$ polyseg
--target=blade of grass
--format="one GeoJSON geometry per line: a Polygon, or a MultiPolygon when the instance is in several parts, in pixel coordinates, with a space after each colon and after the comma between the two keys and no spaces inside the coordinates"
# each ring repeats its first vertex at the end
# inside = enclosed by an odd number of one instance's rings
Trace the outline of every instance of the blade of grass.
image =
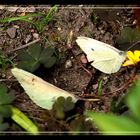
{"type": "MultiPolygon", "coordinates": [[[[35,14],[31,14],[24,16],[14,17],[10,17],[9,19],[9,17],[4,19],[0,19],[0,23],[12,22],[13,21],[22,20],[30,22],[32,21],[28,19],[28,18],[33,17],[37,17],[43,15],[40,13],[33,13],[35,14]]],[[[33,23],[34,22],[32,22],[32,23],[33,23]]]]}
{"type": "Polygon", "coordinates": [[[49,11],[47,15],[43,21],[44,22],[46,23],[44,24],[48,24],[48,23],[52,18],[53,14],[57,9],[58,5],[54,5],[49,11]]]}
{"type": "Polygon", "coordinates": [[[103,84],[103,80],[102,78],[99,82],[98,87],[98,96],[101,96],[102,94],[102,88],[103,84]]]}
{"type": "Polygon", "coordinates": [[[12,113],[13,113],[11,118],[18,124],[28,132],[35,135],[39,134],[38,128],[26,115],[17,108],[12,106],[11,107],[12,113]]]}
{"type": "Polygon", "coordinates": [[[36,21],[34,25],[35,25],[38,31],[42,32],[44,28],[45,25],[49,23],[52,19],[53,18],[53,14],[57,9],[58,5],[54,5],[49,11],[46,17],[43,17],[45,18],[41,21],[37,22],[36,21]]]}

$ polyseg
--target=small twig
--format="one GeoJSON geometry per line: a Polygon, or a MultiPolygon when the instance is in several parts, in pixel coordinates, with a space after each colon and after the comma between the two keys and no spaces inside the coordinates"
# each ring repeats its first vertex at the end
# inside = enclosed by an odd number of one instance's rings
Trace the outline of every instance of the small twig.
{"type": "MultiPolygon", "coordinates": [[[[115,93],[122,90],[126,90],[124,89],[131,83],[129,82],[127,83],[121,87],[114,91],[112,91],[106,94],[109,95],[115,93]]],[[[105,95],[104,93],[103,95],[105,95]]]]}
{"type": "Polygon", "coordinates": [[[7,52],[7,54],[10,54],[14,52],[25,48],[28,47],[28,46],[33,44],[39,41],[40,41],[40,39],[36,39],[36,40],[30,42],[26,44],[14,49],[7,52]]]}
{"type": "MultiPolygon", "coordinates": [[[[136,69],[135,67],[131,77],[130,78],[128,82],[121,87],[114,91],[112,91],[108,93],[107,94],[107,95],[109,95],[122,90],[125,90],[127,86],[128,88],[129,84],[131,84],[135,78],[136,74],[135,71],[136,73],[136,69]]],[[[102,96],[106,95],[106,94],[102,94],[104,95],[102,96]]]]}
{"type": "Polygon", "coordinates": [[[140,40],[137,41],[128,48],[126,49],[128,50],[132,48],[134,46],[140,43],[140,40]]]}
{"type": "Polygon", "coordinates": [[[101,100],[97,98],[95,99],[91,99],[79,98],[79,100],[92,102],[99,101],[101,100]]]}

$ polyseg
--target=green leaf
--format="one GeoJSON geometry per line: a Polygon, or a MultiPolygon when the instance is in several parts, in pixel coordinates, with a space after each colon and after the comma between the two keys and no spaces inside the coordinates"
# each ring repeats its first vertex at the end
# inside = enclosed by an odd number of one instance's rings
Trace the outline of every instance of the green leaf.
{"type": "Polygon", "coordinates": [[[104,133],[102,134],[122,135],[131,134],[129,135],[134,134],[139,134],[140,132],[140,125],[132,121],[130,118],[122,116],[118,116],[110,113],[107,114],[103,113],[96,113],[92,111],[88,111],[85,113],[87,117],[92,120],[92,122],[96,124],[99,129],[104,133]]]}
{"type": "Polygon", "coordinates": [[[37,61],[38,61],[43,50],[43,47],[38,44],[33,44],[35,45],[31,45],[28,49],[28,52],[32,57],[33,58],[37,61]]]}
{"type": "Polygon", "coordinates": [[[139,109],[140,105],[140,80],[138,80],[138,82],[137,80],[131,89],[130,89],[126,98],[126,103],[128,106],[130,110],[130,111],[132,114],[139,122],[140,124],[140,107],[139,109]]]}
{"type": "Polygon", "coordinates": [[[30,133],[35,135],[39,134],[38,128],[26,115],[17,108],[12,106],[11,107],[12,113],[12,117],[11,118],[18,124],[28,132],[30,132],[30,133]]]}
{"type": "Polygon", "coordinates": [[[56,118],[60,119],[64,119],[65,115],[64,107],[65,103],[65,98],[63,97],[58,97],[56,101],[54,102],[53,107],[53,111],[55,111],[55,114],[56,118]]]}
{"type": "Polygon", "coordinates": [[[6,86],[2,84],[0,84],[0,114],[4,117],[10,117],[12,113],[11,112],[9,105],[10,104],[12,103],[15,98],[14,94],[11,93],[13,92],[7,93],[8,90],[6,86]]]}
{"type": "Polygon", "coordinates": [[[37,69],[38,69],[40,65],[37,61],[31,60],[29,61],[22,61],[18,63],[17,67],[21,68],[28,71],[33,72],[37,69]]]}
{"type": "Polygon", "coordinates": [[[75,104],[73,102],[71,97],[67,97],[65,101],[64,110],[64,111],[68,111],[72,110],[75,106],[75,104]]]}
{"type": "Polygon", "coordinates": [[[4,119],[2,118],[4,117],[8,118],[9,117],[12,115],[11,109],[9,103],[10,105],[15,98],[14,94],[12,94],[12,92],[7,93],[8,89],[7,88],[4,84],[0,84],[0,131],[4,131],[5,130],[9,127],[8,123],[3,123],[4,119]]]}
{"type": "Polygon", "coordinates": [[[3,118],[1,114],[0,116],[0,123],[4,122],[3,121],[3,118]]]}
{"type": "Polygon", "coordinates": [[[121,115],[123,116],[118,116],[114,114],[110,113],[104,114],[106,113],[101,113],[90,111],[88,111],[84,114],[89,118],[92,120],[93,124],[96,124],[98,128],[102,133],[107,134],[115,134],[119,135],[123,134],[123,135],[127,134],[131,134],[135,135],[140,134],[140,112],[139,108],[140,104],[140,80],[139,80],[135,82],[135,83],[131,88],[125,97],[125,102],[127,105],[129,109],[128,111],[123,114],[121,115]]]}
{"type": "Polygon", "coordinates": [[[31,45],[27,50],[28,51],[25,51],[23,50],[18,53],[18,57],[20,61],[17,66],[18,67],[24,69],[28,71],[33,72],[39,68],[42,63],[46,68],[50,68],[51,67],[55,64],[56,60],[56,57],[53,55],[55,51],[55,49],[51,47],[45,48],[44,48],[38,44],[33,44],[35,45],[31,45]]]}
{"type": "Polygon", "coordinates": [[[73,109],[75,105],[73,102],[72,98],[70,97],[65,98],[61,96],[61,97],[58,98],[55,102],[53,106],[53,108],[57,110],[58,109],[59,111],[61,107],[64,112],[65,112],[69,111],[73,109]]]}
{"type": "Polygon", "coordinates": [[[1,113],[3,117],[10,117],[12,115],[12,111],[11,110],[10,105],[4,105],[0,106],[0,115],[1,113]]]}
{"type": "Polygon", "coordinates": [[[55,58],[57,57],[53,56],[49,58],[47,58],[46,62],[43,63],[46,68],[50,68],[51,67],[55,64],[57,59],[55,58]]]}
{"type": "Polygon", "coordinates": [[[33,44],[35,45],[31,45],[28,49],[29,50],[25,51],[23,50],[18,53],[18,57],[21,61],[18,63],[17,67],[27,70],[31,72],[33,72],[37,69],[38,69],[40,65],[39,58],[40,54],[42,50],[42,47],[37,44],[33,44]]]}
{"type": "Polygon", "coordinates": [[[61,96],[60,97],[59,96],[55,102],[54,101],[53,107],[53,111],[54,111],[57,118],[60,119],[64,119],[65,115],[65,112],[72,110],[75,106],[75,104],[73,102],[72,98],[70,97],[65,98],[61,96]]]}
{"type": "Polygon", "coordinates": [[[130,27],[126,27],[122,29],[121,34],[117,39],[117,41],[119,44],[128,43],[134,42],[140,40],[140,33],[139,29],[135,28],[135,29],[130,27]]]}
{"type": "Polygon", "coordinates": [[[0,105],[6,104],[10,104],[15,98],[16,97],[12,94],[8,94],[7,91],[7,87],[4,85],[0,84],[0,105]]]}
{"type": "Polygon", "coordinates": [[[0,131],[2,131],[6,130],[9,126],[9,124],[7,123],[4,123],[0,124],[0,131]]]}
{"type": "Polygon", "coordinates": [[[18,53],[18,59],[26,61],[32,60],[33,58],[28,52],[24,50],[20,50],[18,53]],[[26,56],[26,57],[25,58],[25,56],[26,56]]]}
{"type": "Polygon", "coordinates": [[[49,68],[53,66],[56,62],[56,56],[52,55],[55,53],[55,49],[52,47],[47,47],[49,48],[44,48],[41,54],[39,59],[40,63],[41,63],[47,68],[49,68]]]}
{"type": "Polygon", "coordinates": [[[4,119],[2,115],[0,115],[0,131],[2,131],[6,130],[9,126],[9,124],[7,123],[3,123],[4,119]]]}
{"type": "Polygon", "coordinates": [[[39,61],[42,63],[46,62],[48,58],[49,58],[55,53],[55,49],[52,47],[47,47],[49,48],[44,48],[41,54],[40,55],[39,61]]]}

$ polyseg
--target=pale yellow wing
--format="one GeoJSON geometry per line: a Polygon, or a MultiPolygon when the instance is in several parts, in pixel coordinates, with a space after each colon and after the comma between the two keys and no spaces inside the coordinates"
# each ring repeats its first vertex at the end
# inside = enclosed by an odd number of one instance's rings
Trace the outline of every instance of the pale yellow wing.
{"type": "Polygon", "coordinates": [[[55,102],[57,98],[61,96],[65,98],[70,97],[68,96],[72,97],[73,102],[76,102],[77,100],[77,98],[72,94],[53,85],[36,76],[33,74],[18,68],[14,68],[11,70],[13,74],[17,79],[21,85],[24,89],[27,94],[33,102],[37,104],[39,106],[45,109],[49,109],[48,110],[52,109],[52,106],[54,102],[55,102]]]}
{"type": "Polygon", "coordinates": [[[119,53],[121,51],[112,46],[103,42],[90,38],[81,36],[79,37],[77,37],[76,41],[80,48],[87,54],[92,50],[97,51],[97,50],[101,51],[102,49],[102,51],[106,50],[107,52],[107,50],[112,51],[110,50],[115,51],[119,53]]]}
{"type": "Polygon", "coordinates": [[[76,41],[77,43],[84,52],[86,53],[88,61],[91,62],[93,61],[92,66],[101,71],[108,74],[117,72],[120,68],[122,64],[126,57],[126,56],[125,52],[119,50],[110,45],[107,44],[100,41],[98,41],[94,39],[86,37],[78,37],[78,39],[76,41]]]}
{"type": "Polygon", "coordinates": [[[92,66],[101,71],[105,73],[109,74],[117,72],[120,68],[125,59],[125,56],[123,55],[119,55],[118,53],[116,54],[115,52],[105,51],[104,52],[100,51],[96,51],[91,55],[95,55],[93,56],[97,59],[93,59],[95,60],[91,63],[92,66]],[[116,55],[116,57],[113,56],[116,55]]]}

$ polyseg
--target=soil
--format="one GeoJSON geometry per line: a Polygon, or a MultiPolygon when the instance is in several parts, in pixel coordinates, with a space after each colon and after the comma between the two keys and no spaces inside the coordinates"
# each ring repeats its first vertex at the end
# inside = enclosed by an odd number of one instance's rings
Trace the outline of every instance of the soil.
{"type": "MultiPolygon", "coordinates": [[[[58,87],[70,92],[81,97],[91,99],[100,99],[97,101],[85,101],[83,105],[85,110],[87,109],[96,111],[107,112],[112,111],[111,103],[113,101],[117,103],[122,99],[129,88],[133,83],[134,75],[138,75],[138,73],[134,72],[134,68],[130,68],[122,67],[117,73],[111,74],[105,74],[100,72],[96,69],[92,67],[89,63],[86,63],[86,58],[84,54],[75,41],[78,36],[85,36],[93,38],[111,45],[117,47],[116,43],[116,39],[120,34],[121,29],[126,26],[134,26],[134,20],[133,9],[121,8],[111,8],[107,9],[88,5],[88,6],[79,5],[74,7],[69,6],[65,6],[59,7],[57,11],[54,14],[53,20],[44,26],[44,31],[40,33],[38,30],[29,23],[22,21],[16,21],[8,23],[0,23],[0,48],[2,53],[5,54],[10,51],[14,49],[30,42],[34,40],[39,37],[40,39],[39,43],[40,43],[45,47],[51,44],[55,47],[58,52],[62,55],[61,59],[52,67],[48,69],[41,68],[37,71],[33,73],[58,87]],[[98,94],[99,82],[102,78],[102,94],[100,95],[98,94]],[[68,42],[70,34],[72,32],[72,40],[68,42]],[[96,19],[94,18],[94,14],[96,14],[96,19]],[[45,41],[48,39],[49,43],[45,41]]],[[[29,117],[34,120],[38,125],[40,130],[45,132],[50,131],[65,131],[67,127],[60,127],[60,125],[50,126],[49,128],[48,122],[50,122],[46,118],[46,110],[43,109],[34,104],[24,92],[19,83],[14,81],[14,77],[12,75],[10,71],[12,66],[9,65],[4,72],[1,69],[1,79],[8,79],[0,83],[4,83],[8,86],[9,90],[14,90],[16,94],[16,98],[13,105],[17,107],[29,117]]],[[[47,15],[50,8],[49,6],[44,7],[28,6],[23,8],[33,8],[30,10],[21,9],[20,5],[19,7],[11,10],[10,7],[5,7],[1,8],[0,13],[1,20],[8,17],[15,17],[24,14],[41,12],[47,15]]],[[[18,63],[18,59],[16,55],[18,51],[14,51],[16,52],[6,56],[14,59],[12,61],[16,64],[18,63]]],[[[19,127],[14,124],[7,130],[12,131],[22,131],[19,127]]],[[[77,109],[76,111],[82,111],[77,109]]]]}

